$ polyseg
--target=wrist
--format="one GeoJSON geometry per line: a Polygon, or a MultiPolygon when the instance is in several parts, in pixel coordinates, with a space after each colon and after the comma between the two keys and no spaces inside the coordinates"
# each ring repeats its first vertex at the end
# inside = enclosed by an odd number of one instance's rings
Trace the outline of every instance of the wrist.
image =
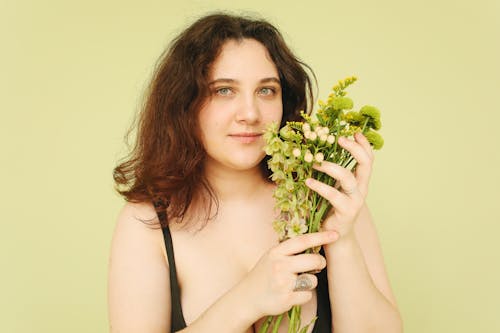
{"type": "Polygon", "coordinates": [[[351,231],[348,233],[340,236],[335,242],[324,245],[325,255],[336,253],[340,254],[352,251],[352,249],[357,248],[358,244],[356,237],[353,231],[351,231]]]}
{"type": "Polygon", "coordinates": [[[243,307],[238,306],[236,309],[239,314],[239,319],[243,322],[248,323],[250,327],[259,319],[265,315],[260,309],[252,296],[253,295],[251,287],[248,283],[247,279],[243,279],[235,288],[234,297],[240,303],[247,305],[243,307]],[[242,300],[246,300],[243,303],[242,300]]]}

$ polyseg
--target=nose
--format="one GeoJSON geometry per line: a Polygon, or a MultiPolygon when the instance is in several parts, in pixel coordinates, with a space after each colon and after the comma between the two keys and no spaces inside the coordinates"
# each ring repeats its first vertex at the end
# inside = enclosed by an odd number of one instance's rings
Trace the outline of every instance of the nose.
{"type": "Polygon", "coordinates": [[[258,122],[260,118],[260,112],[258,104],[256,100],[256,96],[248,94],[249,95],[241,96],[241,102],[238,108],[236,115],[236,121],[241,122],[252,124],[258,122]]]}

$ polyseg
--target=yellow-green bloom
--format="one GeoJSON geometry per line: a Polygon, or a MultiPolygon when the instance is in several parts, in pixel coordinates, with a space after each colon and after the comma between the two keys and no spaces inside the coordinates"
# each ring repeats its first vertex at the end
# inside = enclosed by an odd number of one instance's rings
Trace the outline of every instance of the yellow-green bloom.
{"type": "Polygon", "coordinates": [[[285,173],[281,170],[275,170],[272,175],[271,178],[273,181],[278,181],[287,179],[285,173]]]}
{"type": "Polygon", "coordinates": [[[287,232],[287,236],[290,238],[306,233],[307,229],[308,229],[306,223],[305,219],[300,218],[297,216],[290,221],[287,232]]]}
{"type": "Polygon", "coordinates": [[[337,97],[333,99],[331,104],[334,110],[349,110],[353,108],[353,100],[348,97],[337,97]]]}
{"type": "Polygon", "coordinates": [[[364,118],[359,112],[353,111],[349,111],[351,112],[347,112],[343,117],[343,119],[347,124],[359,126],[363,122],[364,118]]]}
{"type": "Polygon", "coordinates": [[[280,132],[279,132],[281,137],[284,139],[290,139],[293,135],[294,134],[292,129],[288,126],[283,126],[285,127],[281,128],[280,132]]]}
{"type": "Polygon", "coordinates": [[[293,179],[287,178],[285,181],[285,189],[289,191],[290,192],[292,192],[294,190],[295,186],[295,181],[294,183],[293,179]]]}
{"type": "Polygon", "coordinates": [[[371,130],[366,132],[365,131],[364,135],[373,147],[373,149],[378,150],[382,148],[384,144],[384,141],[381,135],[378,133],[374,131],[371,130]]]}
{"type": "Polygon", "coordinates": [[[380,111],[375,107],[367,105],[361,108],[359,112],[361,116],[362,116],[366,119],[368,119],[367,126],[376,130],[379,130],[381,127],[380,115],[380,111]]]}
{"type": "Polygon", "coordinates": [[[273,221],[273,228],[277,233],[279,237],[279,239],[284,239],[286,235],[286,230],[287,222],[283,220],[279,219],[281,220],[277,220],[273,221]]]}

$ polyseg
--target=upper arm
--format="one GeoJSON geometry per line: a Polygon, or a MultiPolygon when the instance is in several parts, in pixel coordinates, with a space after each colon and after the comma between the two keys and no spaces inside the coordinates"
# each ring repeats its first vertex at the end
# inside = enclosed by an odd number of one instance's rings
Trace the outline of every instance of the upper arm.
{"type": "Polygon", "coordinates": [[[397,308],[396,300],[391,288],[385,267],[382,252],[374,223],[368,208],[365,203],[362,209],[355,224],[354,230],[364,257],[371,278],[378,290],[397,308]]]}
{"type": "Polygon", "coordinates": [[[142,219],[151,218],[155,211],[144,204],[135,204],[127,203],[121,211],[117,220],[112,240],[109,260],[108,283],[108,304],[110,332],[115,333],[139,333],[170,332],[170,291],[168,267],[159,243],[163,240],[161,228],[154,229],[135,218],[138,217],[142,219]]]}

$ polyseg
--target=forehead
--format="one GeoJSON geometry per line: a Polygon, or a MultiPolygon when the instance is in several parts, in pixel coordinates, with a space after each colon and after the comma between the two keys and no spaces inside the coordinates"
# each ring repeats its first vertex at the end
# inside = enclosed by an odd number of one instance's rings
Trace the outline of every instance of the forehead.
{"type": "Polygon", "coordinates": [[[263,44],[253,39],[245,39],[241,40],[229,40],[223,44],[221,51],[210,68],[210,79],[227,78],[240,80],[249,79],[256,79],[260,80],[263,77],[274,77],[278,78],[278,71],[267,50],[263,44]]]}

